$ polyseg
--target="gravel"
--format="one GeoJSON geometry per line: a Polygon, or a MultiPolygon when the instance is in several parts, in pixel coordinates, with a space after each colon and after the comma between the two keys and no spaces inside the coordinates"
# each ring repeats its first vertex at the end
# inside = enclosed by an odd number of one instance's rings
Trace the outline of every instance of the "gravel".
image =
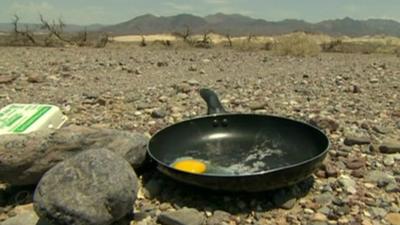
{"type": "MultiPolygon", "coordinates": [[[[281,190],[255,194],[216,193],[184,185],[162,176],[151,168],[138,171],[140,187],[134,207],[136,212],[150,212],[137,223],[156,224],[160,213],[180,210],[184,207],[192,208],[202,215],[212,214],[207,221],[219,210],[229,213],[229,222],[226,216],[220,216],[221,224],[383,224],[382,220],[398,218],[388,213],[397,213],[392,205],[399,205],[398,186],[400,166],[396,157],[389,159],[385,156],[397,155],[400,132],[400,103],[399,98],[400,76],[400,65],[397,57],[389,55],[322,54],[316,57],[303,58],[289,57],[278,57],[267,51],[241,51],[218,48],[214,49],[182,49],[150,47],[142,48],[117,44],[113,44],[103,49],[77,48],[0,48],[0,107],[16,102],[23,103],[37,102],[58,105],[70,119],[68,124],[100,127],[139,132],[147,136],[175,122],[205,114],[207,110],[197,91],[202,87],[210,87],[220,95],[222,102],[228,111],[244,113],[264,113],[292,118],[312,123],[326,132],[331,142],[329,154],[305,194],[297,196],[288,195],[282,203],[295,198],[295,204],[289,209],[283,209],[274,202],[274,198],[281,190]],[[384,69],[377,69],[377,65],[385,65],[384,69]],[[326,215],[327,221],[317,221],[325,218],[321,214],[326,215]],[[147,195],[145,189],[155,194],[147,195]],[[379,208],[374,213],[372,207],[379,208]],[[371,202],[377,206],[368,206],[371,202]]],[[[9,216],[4,212],[0,218],[9,216]]]]}

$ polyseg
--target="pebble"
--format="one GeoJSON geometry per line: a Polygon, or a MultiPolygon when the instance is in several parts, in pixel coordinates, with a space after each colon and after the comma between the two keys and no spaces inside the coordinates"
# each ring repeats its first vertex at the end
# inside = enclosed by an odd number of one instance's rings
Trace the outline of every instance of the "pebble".
{"type": "Polygon", "coordinates": [[[163,225],[203,225],[205,221],[205,216],[201,213],[195,209],[189,208],[184,208],[179,210],[171,212],[162,212],[158,217],[158,222],[162,224],[163,225]]]}
{"type": "Polygon", "coordinates": [[[193,65],[191,65],[188,70],[193,72],[197,71],[197,66],[193,65]]]}
{"type": "Polygon", "coordinates": [[[44,81],[44,76],[36,73],[34,74],[28,74],[27,77],[28,77],[27,81],[31,83],[40,83],[44,81]]]}
{"type": "Polygon", "coordinates": [[[367,145],[371,143],[371,142],[370,138],[365,136],[360,136],[350,135],[345,137],[344,144],[348,146],[359,145],[367,145]]]}
{"type": "Polygon", "coordinates": [[[166,111],[162,109],[157,109],[159,110],[154,110],[151,114],[152,117],[155,118],[164,118],[167,114],[167,112],[166,111]]]}
{"type": "Polygon", "coordinates": [[[393,155],[386,155],[385,157],[384,155],[383,161],[384,165],[389,166],[390,166],[394,165],[395,161],[395,159],[393,155]]]}
{"type": "Polygon", "coordinates": [[[380,152],[385,153],[400,153],[400,141],[390,140],[392,141],[387,141],[381,144],[379,147],[380,152]]]}
{"type": "Polygon", "coordinates": [[[348,168],[353,170],[358,169],[364,167],[365,163],[365,160],[361,158],[351,158],[349,159],[345,162],[345,163],[347,167],[348,168]]]}
{"type": "Polygon", "coordinates": [[[0,84],[3,84],[10,83],[16,79],[17,77],[18,76],[10,75],[0,75],[0,84]]]}
{"type": "Polygon", "coordinates": [[[218,210],[214,211],[213,215],[209,217],[207,221],[207,225],[219,225],[224,222],[228,223],[230,220],[231,214],[230,214],[227,212],[221,210],[218,210]]]}
{"type": "Polygon", "coordinates": [[[400,225],[400,213],[389,213],[383,218],[392,225],[400,225]]]}
{"type": "Polygon", "coordinates": [[[312,218],[312,221],[326,221],[328,220],[326,215],[325,215],[321,213],[315,213],[312,218]]]}
{"type": "Polygon", "coordinates": [[[349,177],[344,175],[342,175],[338,180],[341,185],[347,193],[354,194],[357,192],[356,187],[356,182],[349,177]]]}

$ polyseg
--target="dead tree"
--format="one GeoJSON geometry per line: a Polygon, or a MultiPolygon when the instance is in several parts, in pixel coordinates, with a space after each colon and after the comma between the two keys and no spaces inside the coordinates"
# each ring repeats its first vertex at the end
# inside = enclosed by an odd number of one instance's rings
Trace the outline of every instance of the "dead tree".
{"type": "Polygon", "coordinates": [[[61,19],[61,18],[58,19],[58,23],[57,23],[53,20],[52,24],[51,24],[46,20],[44,18],[40,13],[40,17],[41,25],[42,23],[41,29],[46,29],[49,33],[48,41],[53,36],[54,36],[59,40],[65,42],[69,44],[75,44],[70,40],[69,40],[64,37],[63,38],[64,29],[66,25],[61,19]]]}
{"type": "Polygon", "coordinates": [[[185,29],[184,32],[180,32],[178,31],[173,33],[173,35],[177,37],[182,38],[183,41],[190,44],[191,43],[191,39],[190,38],[192,34],[191,28],[187,25],[185,25],[185,29]]]}
{"type": "Polygon", "coordinates": [[[23,31],[19,30],[18,25],[18,23],[20,19],[17,14],[14,15],[14,21],[13,19],[12,24],[14,29],[13,30],[16,36],[20,35],[28,39],[33,45],[37,45],[37,43],[34,37],[34,35],[32,31],[31,31],[27,25],[26,24],[25,31],[23,31]]]}
{"type": "Polygon", "coordinates": [[[212,46],[212,40],[209,35],[210,35],[211,31],[208,31],[204,33],[203,36],[202,40],[196,42],[195,47],[204,48],[211,48],[212,46]]]}
{"type": "Polygon", "coordinates": [[[228,43],[228,45],[231,49],[233,47],[232,38],[230,34],[228,33],[226,34],[225,35],[226,39],[227,37],[228,43]]]}

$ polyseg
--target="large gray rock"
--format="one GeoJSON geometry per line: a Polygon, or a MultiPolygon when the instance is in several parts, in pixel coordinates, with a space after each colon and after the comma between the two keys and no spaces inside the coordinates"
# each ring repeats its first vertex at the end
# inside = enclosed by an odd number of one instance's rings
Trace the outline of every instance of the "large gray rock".
{"type": "Polygon", "coordinates": [[[40,181],[34,193],[34,206],[36,211],[40,216],[58,224],[79,225],[108,225],[122,218],[126,215],[132,212],[138,189],[138,181],[135,172],[126,160],[114,153],[105,149],[93,149],[85,151],[66,160],[56,165],[47,172],[40,181]]]}
{"type": "Polygon", "coordinates": [[[36,184],[45,172],[58,163],[79,153],[87,150],[93,148],[105,147],[123,157],[135,168],[140,167],[144,162],[146,155],[146,146],[148,141],[147,137],[140,133],[105,129],[75,126],[71,126],[57,130],[53,133],[42,133],[36,132],[23,135],[3,135],[0,141],[0,180],[13,185],[27,185],[36,184]]]}

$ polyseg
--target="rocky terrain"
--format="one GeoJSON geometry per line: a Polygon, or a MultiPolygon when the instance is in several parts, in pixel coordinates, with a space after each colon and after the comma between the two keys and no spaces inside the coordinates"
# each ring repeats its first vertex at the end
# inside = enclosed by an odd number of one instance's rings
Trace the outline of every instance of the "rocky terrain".
{"type": "MultiPolygon", "coordinates": [[[[249,112],[278,115],[310,122],[322,128],[329,136],[331,143],[330,152],[320,169],[311,178],[292,187],[263,193],[247,194],[218,193],[183,185],[163,176],[152,168],[143,168],[136,171],[140,181],[133,218],[123,224],[211,224],[310,224],[314,225],[337,224],[372,225],[385,224],[400,225],[400,62],[399,57],[388,55],[325,54],[310,58],[279,57],[267,51],[241,51],[218,48],[214,49],[184,49],[149,47],[143,48],[127,45],[112,45],[104,49],[72,48],[0,48],[0,108],[12,103],[45,103],[58,105],[69,118],[68,125],[78,125],[140,132],[149,136],[161,128],[181,120],[205,114],[207,108],[197,92],[200,87],[208,87],[216,90],[227,110],[234,112],[249,112]]],[[[2,183],[0,195],[0,219],[11,225],[10,220],[29,221],[32,217],[32,187],[11,187],[2,183]]]]}

